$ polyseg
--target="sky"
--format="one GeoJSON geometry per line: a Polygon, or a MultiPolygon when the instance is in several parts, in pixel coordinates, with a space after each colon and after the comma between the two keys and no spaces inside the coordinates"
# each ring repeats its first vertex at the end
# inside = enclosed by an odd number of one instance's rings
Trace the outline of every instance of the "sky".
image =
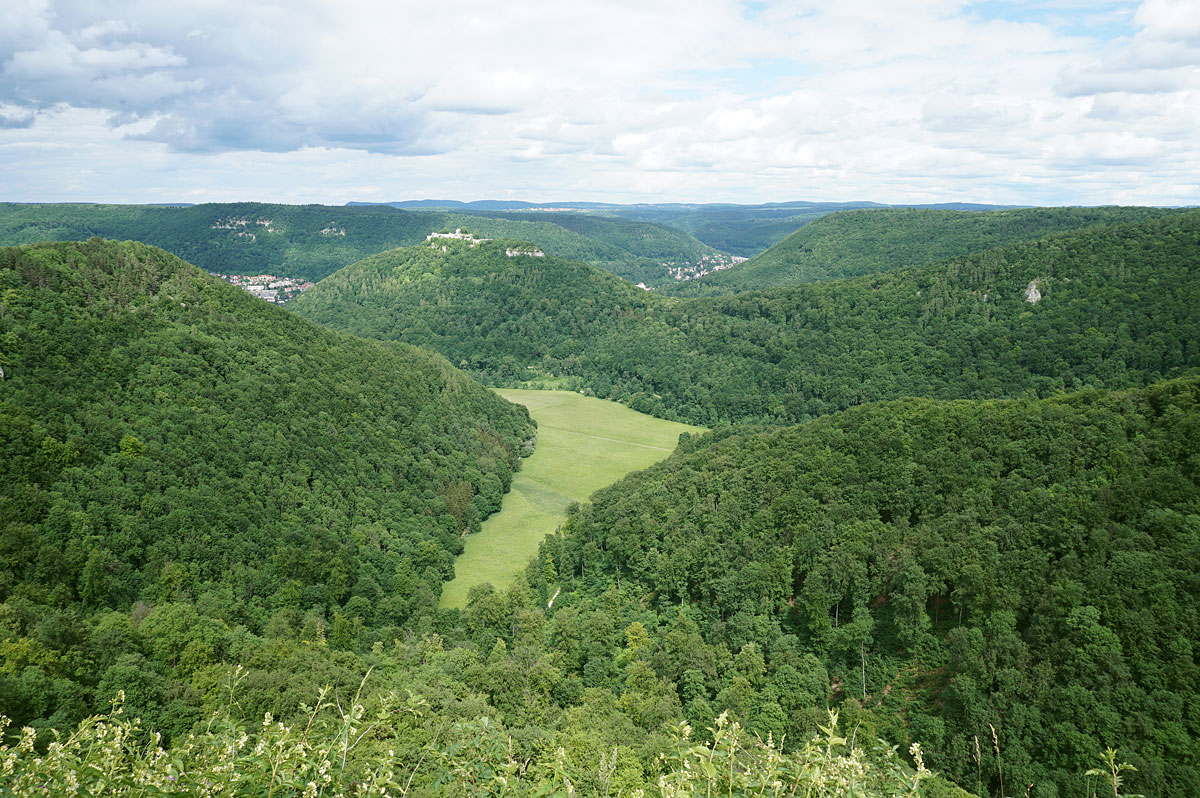
{"type": "Polygon", "coordinates": [[[1090,1],[857,0],[852,2],[697,0],[339,0],[254,0],[6,0],[0,7],[0,201],[195,202],[251,200],[294,203],[421,199],[646,202],[878,201],[907,203],[961,201],[1031,205],[1200,204],[1200,0],[1090,1]]]}

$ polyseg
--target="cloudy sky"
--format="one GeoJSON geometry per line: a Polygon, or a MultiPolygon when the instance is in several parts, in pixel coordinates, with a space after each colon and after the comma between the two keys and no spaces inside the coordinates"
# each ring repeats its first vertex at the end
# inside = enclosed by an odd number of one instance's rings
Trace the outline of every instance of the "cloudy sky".
{"type": "Polygon", "coordinates": [[[1200,0],[957,2],[953,0],[764,1],[706,0],[342,0],[254,0],[6,0],[0,7],[0,201],[194,202],[240,200],[331,203],[412,198],[641,201],[873,200],[887,202],[973,201],[1022,204],[1200,204],[1200,0]]]}

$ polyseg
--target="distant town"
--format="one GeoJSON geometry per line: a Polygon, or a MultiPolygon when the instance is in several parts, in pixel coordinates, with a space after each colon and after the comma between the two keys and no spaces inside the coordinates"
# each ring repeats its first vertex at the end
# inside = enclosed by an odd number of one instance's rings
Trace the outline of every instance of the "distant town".
{"type": "Polygon", "coordinates": [[[265,274],[253,276],[225,274],[209,272],[217,277],[241,288],[245,291],[266,301],[277,304],[284,304],[306,290],[312,288],[315,284],[306,280],[265,274]]]}

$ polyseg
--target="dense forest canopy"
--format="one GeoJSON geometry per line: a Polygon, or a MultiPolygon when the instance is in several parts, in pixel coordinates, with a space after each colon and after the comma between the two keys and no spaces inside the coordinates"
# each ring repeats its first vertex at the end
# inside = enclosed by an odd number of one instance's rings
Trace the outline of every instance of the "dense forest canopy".
{"type": "Polygon", "coordinates": [[[794,422],[866,402],[909,395],[945,398],[1041,395],[1088,386],[1139,386],[1200,365],[1200,211],[1054,235],[941,262],[855,278],[784,287],[720,298],[680,300],[645,293],[584,265],[555,258],[506,257],[506,242],[438,250],[419,246],[376,255],[327,278],[293,304],[298,312],[316,321],[365,336],[432,346],[461,368],[494,385],[515,385],[547,375],[569,378],[569,385],[656,415],[709,427],[732,422],[794,422]]]}
{"type": "Polygon", "coordinates": [[[1200,574],[1200,379],[1189,378],[1126,394],[1094,391],[1048,400],[934,402],[914,399],[868,405],[786,429],[728,429],[690,440],[665,462],[598,493],[544,548],[580,607],[600,598],[617,581],[647,606],[656,673],[676,683],[688,718],[726,710],[761,733],[793,731],[830,683],[833,703],[866,710],[866,722],[899,744],[919,738],[932,767],[981,795],[1073,796],[1082,786],[1077,767],[1106,746],[1117,746],[1138,771],[1137,791],[1162,796],[1200,794],[1200,574]],[[715,666],[734,652],[733,673],[715,666]],[[817,671],[830,680],[807,681],[817,671]]]}
{"type": "Polygon", "coordinates": [[[94,236],[136,241],[158,246],[206,270],[217,273],[250,274],[265,273],[318,280],[344,266],[378,252],[419,243],[434,231],[463,228],[483,237],[524,239],[552,254],[579,260],[639,283],[662,284],[671,280],[665,263],[695,264],[716,252],[684,232],[658,224],[569,213],[512,213],[479,211],[480,215],[451,210],[403,210],[384,205],[327,206],[256,203],[214,203],[191,206],[60,204],[41,205],[0,203],[0,244],[13,245],[51,241],[81,240],[94,236]]]}
{"type": "Polygon", "coordinates": [[[80,776],[185,792],[239,776],[242,792],[297,795],[328,775],[329,793],[436,795],[818,794],[851,786],[863,797],[1061,796],[1115,792],[1104,774],[1124,773],[1126,792],[1165,796],[1200,794],[1200,581],[1200,354],[1200,212],[1118,211],[1130,219],[878,273],[697,300],[659,296],[590,266],[503,236],[506,230],[535,230],[581,252],[625,251],[619,227],[586,220],[569,229],[538,214],[496,213],[494,242],[420,245],[376,254],[338,272],[292,305],[311,319],[385,341],[355,339],[249,297],[151,246],[98,240],[0,249],[0,712],[13,720],[0,760],[15,789],[67,790],[80,776]],[[578,505],[509,589],[474,588],[464,610],[438,610],[436,598],[466,535],[495,509],[535,435],[528,414],[483,389],[458,368],[494,384],[554,382],[718,430],[684,438],[673,456],[578,505]],[[63,748],[49,735],[109,707],[117,695],[124,714],[84,722],[63,748]]]}
{"type": "Polygon", "coordinates": [[[56,241],[83,240],[93,236],[137,241],[159,247],[205,270],[218,273],[247,274],[265,273],[318,280],[347,264],[385,249],[418,243],[428,235],[430,220],[386,206],[351,207],[303,206],[261,203],[218,203],[190,206],[63,204],[38,205],[7,203],[0,204],[0,244],[14,245],[56,241]]]}
{"type": "MultiPolygon", "coordinates": [[[[81,781],[148,794],[205,789],[236,774],[246,785],[228,792],[300,795],[307,779],[329,777],[338,790],[367,794],[413,789],[415,794],[545,793],[569,783],[590,794],[749,787],[768,775],[780,788],[851,780],[864,796],[886,796],[919,781],[928,795],[956,795],[955,789],[862,735],[851,745],[825,713],[825,675],[804,670],[814,705],[790,720],[798,735],[786,748],[761,746],[727,714],[686,726],[680,690],[654,658],[670,637],[642,596],[616,584],[595,598],[569,593],[550,608],[554,555],[538,560],[504,596],[482,587],[465,612],[436,610],[435,597],[462,534],[495,506],[533,432],[527,414],[466,379],[440,357],[398,344],[364,341],[326,330],[239,292],[153,247],[97,240],[0,250],[3,452],[0,508],[0,711],[16,724],[0,757],[13,789],[71,790],[81,781]],[[47,733],[109,708],[114,699],[122,714],[86,721],[58,747],[47,733]],[[700,761],[730,763],[722,775],[697,769],[700,761]]],[[[704,660],[732,680],[744,665],[689,631],[689,614],[670,619],[704,660]]]]}
{"type": "Polygon", "coordinates": [[[547,254],[583,262],[614,274],[632,283],[659,287],[676,281],[669,271],[669,266],[699,267],[706,258],[728,263],[732,260],[683,232],[663,225],[570,212],[529,212],[477,211],[472,215],[450,213],[440,214],[447,229],[463,228],[481,237],[523,240],[534,244],[547,254]]]}
{"type": "Polygon", "coordinates": [[[795,232],[743,264],[673,288],[671,292],[680,295],[706,295],[758,289],[883,272],[904,266],[927,264],[1004,245],[1040,238],[1049,234],[1107,224],[1147,220],[1179,211],[1139,207],[1067,208],[1000,209],[985,212],[939,209],[876,209],[848,211],[827,215],[795,232]]]}
{"type": "Polygon", "coordinates": [[[790,201],[755,204],[713,203],[651,203],[623,204],[582,202],[560,202],[538,203],[492,200],[465,202],[446,200],[415,200],[383,203],[349,202],[348,206],[383,205],[405,209],[452,211],[469,214],[511,216],[513,212],[528,212],[542,215],[568,209],[574,215],[583,214],[653,223],[683,231],[709,247],[738,256],[749,257],[759,254],[791,233],[825,215],[851,209],[899,207],[926,210],[946,210],[982,212],[1015,208],[1019,206],[972,203],[942,203],[891,205],[866,201],[834,202],[806,201],[790,201]]]}
{"type": "Polygon", "coordinates": [[[4,450],[0,459],[0,634],[18,634],[0,669],[4,712],[19,723],[74,721],[92,707],[92,690],[102,705],[123,651],[79,652],[91,615],[105,611],[168,605],[185,596],[196,605],[169,623],[201,623],[166,659],[195,668],[223,659],[231,628],[328,634],[350,648],[362,623],[386,628],[433,609],[465,534],[496,508],[535,432],[527,413],[463,376],[438,355],[406,346],[362,340],[328,330],[244,294],[156,248],[96,239],[83,243],[0,249],[0,367],[0,425],[4,450]]]}

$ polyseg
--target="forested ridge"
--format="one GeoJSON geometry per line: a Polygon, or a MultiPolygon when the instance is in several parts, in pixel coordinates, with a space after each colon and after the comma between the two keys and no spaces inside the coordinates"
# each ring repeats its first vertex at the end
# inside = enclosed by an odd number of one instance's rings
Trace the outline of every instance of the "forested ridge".
{"type": "MultiPolygon", "coordinates": [[[[749,257],[759,254],[791,233],[825,215],[848,209],[901,207],[919,210],[946,210],[982,212],[1015,208],[1011,206],[971,203],[941,203],[893,206],[867,201],[833,202],[791,201],[756,204],[710,203],[644,203],[630,204],[565,202],[535,203],[511,201],[482,201],[466,203],[442,199],[381,203],[406,210],[435,210],[453,213],[488,216],[493,214],[509,218],[528,216],[547,219],[585,216],[591,219],[613,218],[652,223],[660,228],[665,226],[683,231],[709,247],[735,255],[749,257]]],[[[350,206],[375,204],[350,202],[350,206]]],[[[556,253],[570,257],[569,253],[556,253]]]]}
{"type": "Polygon", "coordinates": [[[448,355],[454,364],[471,371],[492,371],[514,381],[530,374],[529,364],[540,364],[547,358],[564,359],[572,357],[583,341],[599,340],[611,330],[642,318],[661,302],[654,296],[614,276],[578,262],[554,257],[506,256],[507,249],[525,246],[520,242],[500,240],[476,246],[450,241],[444,253],[440,247],[418,246],[382,253],[352,265],[319,284],[292,304],[293,311],[320,323],[378,339],[417,340],[448,355]]]}
{"type": "Polygon", "coordinates": [[[445,229],[451,230],[460,228],[482,238],[514,239],[532,243],[547,254],[587,263],[603,270],[615,273],[626,279],[636,278],[634,282],[644,279],[662,279],[667,272],[659,262],[636,255],[618,246],[586,237],[544,219],[545,214],[512,215],[513,218],[446,215],[445,229]]]}
{"type": "Polygon", "coordinates": [[[665,265],[693,265],[720,253],[683,231],[661,224],[575,212],[525,212],[480,211],[472,216],[447,215],[449,224],[471,229],[486,237],[528,240],[549,254],[580,261],[612,273],[632,283],[644,282],[648,286],[663,286],[674,282],[665,265]]]}
{"type": "Polygon", "coordinates": [[[759,205],[639,206],[613,209],[609,212],[624,218],[658,222],[687,232],[710,246],[735,255],[746,257],[757,255],[791,233],[820,217],[841,210],[866,207],[884,207],[870,202],[823,203],[811,202],[785,202],[759,205]]]}
{"type": "MultiPolygon", "coordinates": [[[[361,340],[325,329],[261,302],[155,248],[95,239],[84,243],[0,249],[1,424],[4,450],[0,463],[0,626],[6,639],[0,685],[4,713],[17,722],[63,726],[104,705],[126,677],[165,686],[171,668],[199,669],[230,657],[231,636],[262,633],[326,635],[352,647],[363,624],[387,628],[433,609],[464,534],[496,508],[535,432],[527,414],[457,372],[440,356],[406,346],[361,340]],[[99,643],[98,635],[117,634],[106,611],[117,610],[127,633],[130,607],[161,633],[152,664],[134,648],[99,643]]],[[[136,708],[149,723],[169,717],[171,695],[145,688],[136,708]]]]}
{"type": "Polygon", "coordinates": [[[1200,379],[1188,378],[1129,393],[1090,391],[1055,399],[939,402],[912,399],[869,405],[785,429],[729,429],[690,440],[662,464],[602,491],[544,546],[570,590],[598,599],[619,576],[624,594],[638,595],[668,629],[650,663],[676,685],[688,718],[725,710],[761,731],[793,731],[812,703],[804,672],[828,674],[833,703],[863,711],[863,723],[897,743],[920,739],[931,767],[981,795],[1071,795],[1081,788],[1077,765],[1108,745],[1137,767],[1136,791],[1149,795],[1200,794],[1200,672],[1195,655],[1200,629],[1200,379]],[[720,678],[720,651],[736,652],[734,673],[720,678]],[[707,645],[683,644],[682,617],[707,645]]]}
{"type": "Polygon", "coordinates": [[[132,794],[415,795],[765,795],[976,796],[1112,794],[1105,770],[1128,762],[1122,791],[1167,797],[1200,793],[1200,674],[1195,653],[1200,617],[1200,387],[1196,359],[1200,212],[1060,234],[925,266],[713,299],[665,299],[577,261],[505,253],[526,248],[511,240],[387,251],[344,270],[295,303],[307,316],[373,336],[429,344],[449,356],[330,331],[250,297],[149,246],[105,241],[0,249],[0,712],[13,720],[0,760],[14,790],[71,794],[79,780],[132,794]],[[474,589],[465,610],[438,610],[435,600],[464,534],[495,508],[534,432],[527,413],[484,390],[455,367],[501,384],[551,377],[643,409],[720,428],[684,439],[668,460],[605,489],[577,508],[508,590],[474,589]],[[122,713],[86,721],[59,747],[50,733],[108,708],[115,695],[122,713]]]}
{"type": "Polygon", "coordinates": [[[65,204],[35,205],[0,202],[0,244],[16,245],[56,241],[83,240],[93,236],[141,242],[159,247],[203,269],[216,273],[253,274],[267,273],[318,280],[344,265],[385,249],[419,243],[429,232],[430,219],[385,206],[339,207],[312,205],[302,206],[247,202],[176,206],[65,204]]]}
{"type": "MultiPolygon", "coordinates": [[[[687,727],[676,686],[650,664],[661,629],[644,597],[615,585],[595,599],[564,597],[550,611],[547,597],[557,580],[553,555],[535,563],[505,595],[478,589],[467,612],[436,610],[435,598],[461,534],[494,507],[533,431],[527,415],[454,371],[442,357],[397,344],[358,340],[317,326],[250,297],[153,247],[95,240],[0,250],[3,465],[0,523],[0,712],[14,723],[0,748],[4,790],[53,794],[443,794],[687,794],[714,789],[787,792],[852,785],[864,796],[958,794],[914,759],[899,757],[864,731],[848,741],[818,699],[798,718],[792,743],[762,745],[730,714],[687,727]]],[[[741,666],[719,645],[702,656],[731,675],[741,666]]],[[[693,646],[700,643],[685,613],[674,621],[693,646]]],[[[805,675],[813,696],[825,693],[823,673],[805,675]]]]}
{"type": "Polygon", "coordinates": [[[478,212],[482,215],[450,210],[404,210],[385,205],[334,206],[261,203],[212,203],[190,206],[0,203],[0,244],[11,245],[101,237],[137,241],[158,246],[206,270],[218,273],[249,274],[265,273],[318,280],[344,266],[379,252],[419,243],[432,232],[462,228],[484,237],[530,240],[549,253],[582,261],[631,280],[659,284],[670,281],[664,262],[693,264],[714,251],[682,231],[658,224],[569,213],[478,212]]]}
{"type": "MultiPolygon", "coordinates": [[[[790,234],[825,215],[851,209],[896,207],[873,202],[828,202],[794,201],[753,205],[735,204],[644,204],[596,209],[600,213],[611,214],[622,218],[655,222],[683,230],[712,247],[738,256],[751,257],[761,253],[790,234]]],[[[1003,209],[1010,206],[989,205],[972,203],[939,203],[904,207],[934,210],[986,211],[1003,209]]]]}
{"type": "Polygon", "coordinates": [[[852,210],[822,216],[740,265],[671,287],[673,295],[713,295],[876,273],[911,265],[923,265],[996,247],[1040,238],[1049,234],[1107,224],[1148,220],[1180,211],[1141,207],[1111,207],[1089,208],[1067,207],[977,211],[908,208],[852,210]]]}
{"type": "Polygon", "coordinates": [[[504,242],[439,251],[420,246],[377,255],[329,277],[293,304],[296,311],[319,322],[365,336],[433,346],[461,368],[494,385],[515,385],[544,376],[566,377],[569,385],[662,417],[708,426],[730,423],[795,422],[866,402],[911,395],[943,398],[1042,395],[1089,386],[1120,387],[1141,385],[1200,366],[1200,212],[1191,212],[1064,233],[939,262],[855,278],[784,287],[717,298],[679,300],[640,291],[578,263],[552,258],[508,258],[504,242]]]}

